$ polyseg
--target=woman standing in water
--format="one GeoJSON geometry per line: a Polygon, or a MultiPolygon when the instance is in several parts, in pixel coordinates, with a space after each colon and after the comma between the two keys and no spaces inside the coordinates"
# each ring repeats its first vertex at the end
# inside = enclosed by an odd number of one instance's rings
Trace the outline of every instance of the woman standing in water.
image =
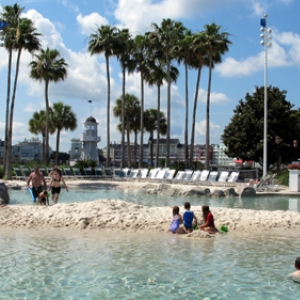
{"type": "Polygon", "coordinates": [[[61,183],[63,183],[63,184],[67,191],[68,191],[68,188],[65,182],[61,172],[60,169],[56,168],[53,168],[51,172],[51,179],[49,187],[49,191],[51,189],[52,200],[56,205],[58,202],[59,197],[61,190],[61,183]]]}

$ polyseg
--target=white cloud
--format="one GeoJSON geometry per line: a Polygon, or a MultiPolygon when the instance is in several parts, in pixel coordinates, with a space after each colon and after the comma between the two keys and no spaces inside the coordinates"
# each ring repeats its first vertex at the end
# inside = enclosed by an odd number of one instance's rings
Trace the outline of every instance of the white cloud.
{"type": "Polygon", "coordinates": [[[109,23],[107,19],[99,14],[95,12],[94,12],[89,15],[85,16],[82,16],[82,14],[80,14],[76,17],[77,21],[81,27],[81,33],[87,35],[89,35],[95,31],[97,27],[101,26],[102,25],[106,25],[109,23]]]}
{"type": "MultiPolygon", "coordinates": [[[[202,138],[206,136],[206,120],[202,120],[202,121],[196,123],[195,128],[195,143],[205,143],[202,138]]],[[[210,138],[212,139],[215,137],[220,137],[221,133],[222,134],[221,130],[222,130],[221,126],[218,125],[214,123],[210,122],[210,138]]]]}
{"type": "MultiPolygon", "coordinates": [[[[225,94],[221,93],[219,93],[212,91],[210,94],[210,100],[211,104],[225,104],[229,102],[230,102],[230,100],[225,94]]],[[[198,96],[199,102],[206,103],[207,101],[207,91],[201,88],[200,88],[198,92],[198,96]]]]}

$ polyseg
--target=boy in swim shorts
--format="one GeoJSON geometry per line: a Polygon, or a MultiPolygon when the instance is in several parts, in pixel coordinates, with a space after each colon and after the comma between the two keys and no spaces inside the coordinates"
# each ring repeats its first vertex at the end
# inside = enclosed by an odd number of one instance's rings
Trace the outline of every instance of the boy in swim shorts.
{"type": "Polygon", "coordinates": [[[184,234],[189,233],[193,231],[193,221],[194,219],[197,225],[197,219],[193,211],[190,210],[191,206],[189,202],[186,202],[184,205],[185,210],[186,210],[183,215],[183,227],[181,227],[175,232],[178,234],[184,234]]]}

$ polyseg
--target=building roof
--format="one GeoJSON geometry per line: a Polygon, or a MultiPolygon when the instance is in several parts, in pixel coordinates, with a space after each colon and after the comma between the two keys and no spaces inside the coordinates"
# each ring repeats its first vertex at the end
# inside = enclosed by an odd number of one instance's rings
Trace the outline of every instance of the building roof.
{"type": "Polygon", "coordinates": [[[97,123],[95,118],[91,116],[86,119],[86,124],[87,122],[92,123],[97,123]]]}

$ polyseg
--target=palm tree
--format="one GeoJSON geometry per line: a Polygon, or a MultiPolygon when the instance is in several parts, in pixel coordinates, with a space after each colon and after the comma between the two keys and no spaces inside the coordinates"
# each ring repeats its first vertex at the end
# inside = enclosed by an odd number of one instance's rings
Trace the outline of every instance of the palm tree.
{"type": "Polygon", "coordinates": [[[126,131],[127,137],[128,163],[128,167],[131,167],[131,155],[130,138],[130,134],[135,128],[135,120],[138,119],[138,115],[140,114],[140,102],[136,96],[132,94],[127,94],[125,95],[124,112],[123,109],[123,95],[119,98],[116,101],[116,105],[113,109],[114,115],[115,117],[119,117],[121,122],[118,126],[119,129],[123,130],[123,126],[125,127],[124,130],[126,131]],[[124,120],[122,120],[123,118],[124,116],[124,120]]]}
{"type": "Polygon", "coordinates": [[[43,81],[45,82],[45,91],[46,113],[46,118],[45,155],[45,159],[47,164],[49,157],[49,105],[48,90],[50,81],[56,82],[65,80],[67,76],[67,67],[68,65],[63,58],[60,58],[60,54],[58,50],[54,49],[49,49],[48,46],[46,50],[41,49],[39,54],[35,55],[36,60],[34,60],[29,64],[31,68],[30,77],[36,80],[43,81]]]}
{"type": "Polygon", "coordinates": [[[148,68],[149,60],[149,42],[147,34],[143,35],[137,35],[134,40],[133,60],[135,61],[137,71],[140,72],[141,88],[141,99],[140,132],[141,133],[140,138],[140,151],[139,168],[142,168],[143,160],[143,143],[144,135],[143,137],[144,121],[144,81],[149,75],[149,66],[148,68]]]}
{"type": "MultiPolygon", "coordinates": [[[[166,119],[164,113],[162,112],[159,113],[160,117],[159,116],[159,121],[157,121],[157,115],[158,111],[155,109],[149,109],[144,112],[145,126],[145,130],[150,133],[150,137],[153,141],[153,134],[155,130],[160,130],[160,132],[158,133],[165,135],[167,131],[166,119]]],[[[153,142],[150,143],[150,155],[151,165],[152,167],[153,157],[153,142]]],[[[156,158],[156,167],[158,162],[157,163],[158,158],[156,158]]],[[[159,142],[159,140],[157,140],[157,145],[159,142]]]]}
{"type": "Polygon", "coordinates": [[[122,168],[124,163],[124,150],[125,130],[125,121],[124,117],[125,113],[125,105],[126,97],[125,93],[126,73],[126,68],[130,74],[134,69],[134,62],[130,59],[130,54],[133,48],[133,40],[132,40],[128,29],[123,29],[119,32],[119,36],[114,47],[116,55],[121,65],[123,78],[122,81],[122,102],[121,125],[121,136],[122,134],[121,143],[121,157],[120,168],[122,168]]]}
{"type": "Polygon", "coordinates": [[[10,101],[11,79],[12,57],[13,48],[15,44],[16,30],[19,20],[21,14],[25,7],[20,7],[17,3],[12,6],[8,5],[4,6],[0,18],[6,23],[10,25],[5,28],[5,38],[4,45],[8,53],[8,63],[7,86],[7,98],[6,103],[5,126],[5,147],[3,164],[3,168],[6,172],[7,157],[8,153],[8,142],[7,144],[9,133],[9,113],[10,101]]]}
{"type": "Polygon", "coordinates": [[[184,66],[185,72],[185,102],[186,106],[185,111],[185,129],[184,133],[185,155],[185,165],[188,170],[189,167],[189,162],[188,157],[189,159],[188,150],[188,123],[189,119],[188,115],[189,109],[189,104],[188,81],[188,68],[191,67],[192,62],[194,58],[192,46],[192,42],[193,38],[192,33],[190,30],[186,30],[183,38],[179,41],[178,45],[174,48],[174,54],[176,57],[179,65],[182,61],[184,66]]]}
{"type": "Polygon", "coordinates": [[[170,142],[170,131],[171,109],[171,77],[170,72],[171,74],[170,66],[172,58],[171,53],[172,50],[182,36],[185,29],[182,23],[174,21],[170,19],[164,19],[161,23],[161,27],[154,23],[152,23],[152,27],[154,28],[154,32],[149,33],[153,43],[158,44],[160,48],[164,51],[167,67],[167,81],[168,85],[167,92],[167,139],[166,148],[167,146],[166,153],[166,166],[169,166],[170,142]]]}
{"type": "MultiPolygon", "coordinates": [[[[46,126],[46,111],[44,110],[39,111],[41,112],[36,112],[34,113],[32,118],[29,121],[29,131],[35,135],[42,134],[43,152],[43,160],[45,160],[45,146],[46,126]]],[[[50,120],[49,129],[49,133],[52,134],[55,132],[55,128],[51,118],[50,120]]],[[[51,115],[51,106],[49,109],[51,115]]]]}
{"type": "Polygon", "coordinates": [[[198,93],[199,89],[202,67],[207,64],[207,58],[205,50],[203,46],[203,34],[201,33],[197,33],[199,34],[194,34],[192,38],[192,51],[193,51],[190,63],[193,67],[197,68],[197,75],[195,92],[194,99],[193,111],[192,122],[191,138],[190,151],[190,160],[189,164],[191,168],[193,164],[194,150],[195,125],[196,123],[196,116],[198,97],[198,93]]]}
{"type": "Polygon", "coordinates": [[[12,97],[10,105],[10,113],[8,131],[7,149],[6,176],[7,178],[11,178],[11,172],[12,168],[11,164],[12,160],[11,161],[12,138],[13,122],[14,108],[16,95],[17,85],[19,70],[21,54],[23,49],[27,50],[30,53],[32,53],[40,48],[40,43],[38,37],[40,34],[35,32],[37,28],[34,28],[33,23],[30,19],[24,18],[20,18],[18,24],[16,31],[16,35],[14,48],[18,51],[17,55],[14,84],[12,97]]]}
{"type": "MultiPolygon", "coordinates": [[[[158,168],[159,158],[159,149],[160,131],[161,133],[160,127],[160,123],[159,121],[161,117],[160,108],[161,100],[160,102],[161,94],[161,86],[163,85],[163,81],[167,79],[167,67],[166,63],[165,58],[162,51],[153,51],[149,65],[150,71],[150,75],[147,81],[151,85],[157,85],[157,121],[156,119],[157,125],[157,132],[156,155],[156,160],[155,164],[158,168]]],[[[170,71],[171,82],[176,82],[179,75],[178,69],[171,64],[170,71]]]]}
{"type": "Polygon", "coordinates": [[[209,158],[210,138],[210,97],[211,83],[213,63],[221,62],[221,55],[228,51],[228,47],[231,42],[228,38],[229,37],[229,33],[222,31],[221,33],[220,31],[222,27],[213,22],[209,25],[207,24],[203,27],[206,29],[203,31],[204,37],[204,46],[207,50],[208,57],[209,61],[209,74],[207,95],[206,116],[206,155],[205,168],[209,170],[209,164],[210,156],[209,158]],[[214,59],[214,55],[218,56],[218,60],[214,59]]]}
{"type": "Polygon", "coordinates": [[[53,110],[52,108],[51,118],[54,125],[57,133],[56,138],[56,147],[55,164],[58,164],[59,148],[60,138],[60,134],[63,129],[66,130],[70,130],[72,131],[76,129],[77,125],[77,121],[76,116],[72,110],[71,106],[65,104],[61,102],[58,102],[53,104],[53,110]]]}
{"type": "Polygon", "coordinates": [[[118,29],[110,25],[102,25],[97,28],[96,32],[90,35],[90,39],[89,43],[88,50],[91,54],[91,55],[104,53],[105,58],[106,62],[107,82],[107,152],[106,167],[110,167],[110,107],[110,79],[109,62],[109,58],[114,55],[114,49],[116,44],[116,40],[118,36],[118,29]]]}

